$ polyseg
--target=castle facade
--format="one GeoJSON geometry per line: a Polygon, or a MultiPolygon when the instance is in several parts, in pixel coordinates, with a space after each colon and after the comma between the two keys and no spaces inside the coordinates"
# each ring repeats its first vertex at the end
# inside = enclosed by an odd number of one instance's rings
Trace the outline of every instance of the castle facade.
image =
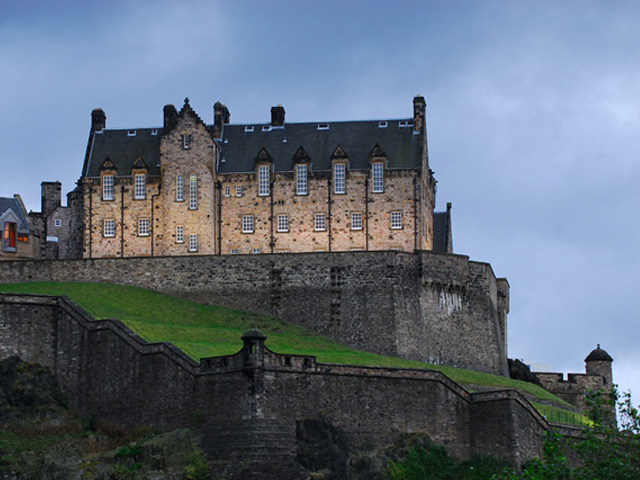
{"type": "Polygon", "coordinates": [[[186,100],[179,113],[173,105],[164,106],[164,122],[161,128],[107,130],[105,114],[101,109],[94,110],[86,155],[79,187],[83,213],[82,254],[83,258],[231,254],[389,250],[408,251],[425,250],[452,251],[449,213],[434,214],[435,181],[428,163],[424,97],[418,96],[413,99],[413,116],[404,119],[316,123],[287,123],[283,106],[272,107],[270,124],[231,124],[229,109],[218,102],[213,106],[214,124],[206,125],[186,100]]]}

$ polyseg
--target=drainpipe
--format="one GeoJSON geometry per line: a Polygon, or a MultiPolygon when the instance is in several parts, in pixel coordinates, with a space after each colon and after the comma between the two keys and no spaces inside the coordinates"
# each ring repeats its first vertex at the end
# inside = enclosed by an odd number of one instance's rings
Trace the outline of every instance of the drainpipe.
{"type": "Polygon", "coordinates": [[[332,186],[331,177],[329,177],[328,182],[328,201],[327,199],[328,207],[328,217],[327,221],[328,239],[328,252],[332,252],[332,232],[331,227],[332,223],[331,221],[332,217],[331,204],[332,206],[331,190],[332,186]]]}
{"type": "Polygon", "coordinates": [[[120,223],[121,229],[120,227],[121,233],[121,251],[120,258],[124,257],[124,200],[125,186],[121,184],[121,225],[120,223]]]}
{"type": "Polygon", "coordinates": [[[418,232],[417,228],[418,216],[418,209],[417,186],[417,177],[413,177],[413,189],[414,217],[414,251],[418,251],[418,232]]]}
{"type": "Polygon", "coordinates": [[[89,258],[92,258],[92,217],[93,219],[92,212],[92,203],[93,185],[90,185],[89,188],[89,258]]]}
{"type": "Polygon", "coordinates": [[[220,181],[216,181],[215,187],[217,190],[218,203],[217,206],[217,226],[218,224],[217,233],[217,254],[221,255],[222,228],[222,185],[220,181]]]}
{"type": "Polygon", "coordinates": [[[367,175],[364,182],[365,190],[365,250],[368,251],[369,249],[369,232],[368,228],[369,212],[369,189],[368,191],[369,183],[369,179],[367,175]]]}
{"type": "Polygon", "coordinates": [[[150,248],[150,256],[153,257],[154,255],[154,243],[155,231],[154,224],[155,226],[154,211],[154,199],[160,195],[161,191],[161,183],[158,184],[158,189],[157,193],[151,196],[151,211],[150,220],[151,224],[150,227],[150,237],[151,241],[150,248]]]}
{"type": "Polygon", "coordinates": [[[274,201],[273,192],[274,182],[271,182],[270,185],[270,251],[273,255],[274,251],[275,242],[274,235],[274,217],[273,219],[274,211],[274,201]]]}

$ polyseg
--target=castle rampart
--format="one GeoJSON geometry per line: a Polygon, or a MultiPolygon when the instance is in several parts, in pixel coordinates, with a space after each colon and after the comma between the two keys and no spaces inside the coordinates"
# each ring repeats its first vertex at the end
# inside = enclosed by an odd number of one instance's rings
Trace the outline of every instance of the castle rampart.
{"type": "Polygon", "coordinates": [[[199,429],[207,455],[216,460],[292,463],[301,438],[296,432],[301,423],[320,419],[344,436],[349,452],[367,445],[388,446],[399,436],[407,433],[424,434],[456,455],[465,458],[479,453],[495,455],[519,463],[541,453],[542,434],[549,426],[522,396],[512,390],[471,394],[439,372],[426,370],[359,367],[316,363],[315,357],[280,355],[266,348],[260,332],[252,330],[243,335],[244,347],[235,355],[205,359],[199,365],[169,344],[147,344],[115,320],[93,321],[65,298],[0,293],[0,354],[4,357],[15,353],[25,360],[43,363],[54,371],[70,404],[85,414],[93,412],[100,418],[129,427],[149,425],[162,429],[194,426],[194,413],[201,417],[199,429]]]}
{"type": "Polygon", "coordinates": [[[0,282],[50,281],[100,282],[139,286],[205,303],[261,312],[279,317],[288,322],[303,326],[346,345],[375,353],[456,366],[498,374],[507,374],[505,337],[508,287],[505,279],[496,279],[489,264],[470,261],[466,256],[428,252],[352,252],[175,257],[8,262],[0,264],[0,282]]]}

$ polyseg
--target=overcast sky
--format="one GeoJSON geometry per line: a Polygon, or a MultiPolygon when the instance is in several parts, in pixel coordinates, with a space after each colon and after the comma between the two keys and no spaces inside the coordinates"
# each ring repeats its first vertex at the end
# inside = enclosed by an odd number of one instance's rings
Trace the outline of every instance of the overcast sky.
{"type": "Polygon", "coordinates": [[[0,197],[20,193],[28,208],[40,211],[40,181],[60,180],[66,194],[79,178],[93,109],[100,106],[107,114],[107,128],[161,127],[163,105],[173,103],[180,109],[185,96],[207,124],[212,122],[212,105],[219,100],[229,107],[232,123],[269,122],[270,106],[284,104],[287,121],[324,121],[411,117],[413,96],[420,93],[426,97],[430,164],[438,181],[437,210],[453,202],[454,251],[491,264],[497,276],[507,277],[511,286],[511,312],[509,316],[509,356],[552,365],[555,371],[583,372],[585,356],[599,343],[614,357],[614,380],[640,398],[640,290],[638,282],[640,227],[637,210],[640,205],[640,2],[627,1],[315,1],[48,1],[0,0],[0,197]]]}

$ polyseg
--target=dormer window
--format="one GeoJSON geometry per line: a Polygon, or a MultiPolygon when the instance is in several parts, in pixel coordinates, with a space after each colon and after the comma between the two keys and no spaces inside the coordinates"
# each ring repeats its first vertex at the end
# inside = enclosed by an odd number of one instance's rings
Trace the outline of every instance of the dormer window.
{"type": "Polygon", "coordinates": [[[132,136],[136,136],[136,130],[129,130],[127,134],[127,136],[132,137],[132,136]]]}
{"type": "Polygon", "coordinates": [[[346,163],[336,163],[334,166],[334,194],[346,194],[346,181],[345,183],[346,175],[346,163]]]}
{"type": "Polygon", "coordinates": [[[245,130],[244,128],[245,133],[249,133],[254,132],[254,126],[245,126],[245,130]]]}
{"type": "Polygon", "coordinates": [[[373,162],[372,165],[372,189],[373,193],[382,193],[384,190],[384,171],[382,162],[373,162]]]}
{"type": "Polygon", "coordinates": [[[388,126],[388,122],[386,121],[380,121],[378,125],[380,129],[381,128],[387,128],[388,126]]]}
{"type": "Polygon", "coordinates": [[[329,130],[330,126],[331,125],[324,123],[326,124],[318,124],[317,126],[317,130],[329,130]]]}
{"type": "Polygon", "coordinates": [[[3,251],[15,252],[16,250],[17,224],[18,223],[5,221],[3,231],[3,251]]]}
{"type": "Polygon", "coordinates": [[[296,195],[307,195],[308,191],[307,186],[307,181],[308,169],[306,164],[297,164],[296,167],[296,195]]]}
{"type": "Polygon", "coordinates": [[[158,133],[158,129],[152,129],[151,134],[153,136],[157,135],[158,133]]]}
{"type": "Polygon", "coordinates": [[[270,192],[270,165],[259,165],[258,170],[258,196],[269,196],[270,192]]]}
{"type": "Polygon", "coordinates": [[[190,149],[191,142],[192,140],[192,136],[190,135],[183,135],[182,138],[182,146],[184,150],[190,149]]]}
{"type": "Polygon", "coordinates": [[[272,129],[271,125],[266,125],[262,126],[262,131],[264,132],[268,132],[272,130],[272,129]]]}
{"type": "Polygon", "coordinates": [[[135,174],[134,179],[134,198],[138,200],[141,199],[145,199],[146,195],[146,174],[135,174]]]}
{"type": "Polygon", "coordinates": [[[102,186],[103,190],[102,195],[102,199],[106,201],[111,201],[115,198],[113,197],[114,193],[114,175],[110,174],[106,174],[102,176],[102,186]]]}
{"type": "Polygon", "coordinates": [[[413,121],[399,121],[399,127],[413,127],[413,121]]]}

